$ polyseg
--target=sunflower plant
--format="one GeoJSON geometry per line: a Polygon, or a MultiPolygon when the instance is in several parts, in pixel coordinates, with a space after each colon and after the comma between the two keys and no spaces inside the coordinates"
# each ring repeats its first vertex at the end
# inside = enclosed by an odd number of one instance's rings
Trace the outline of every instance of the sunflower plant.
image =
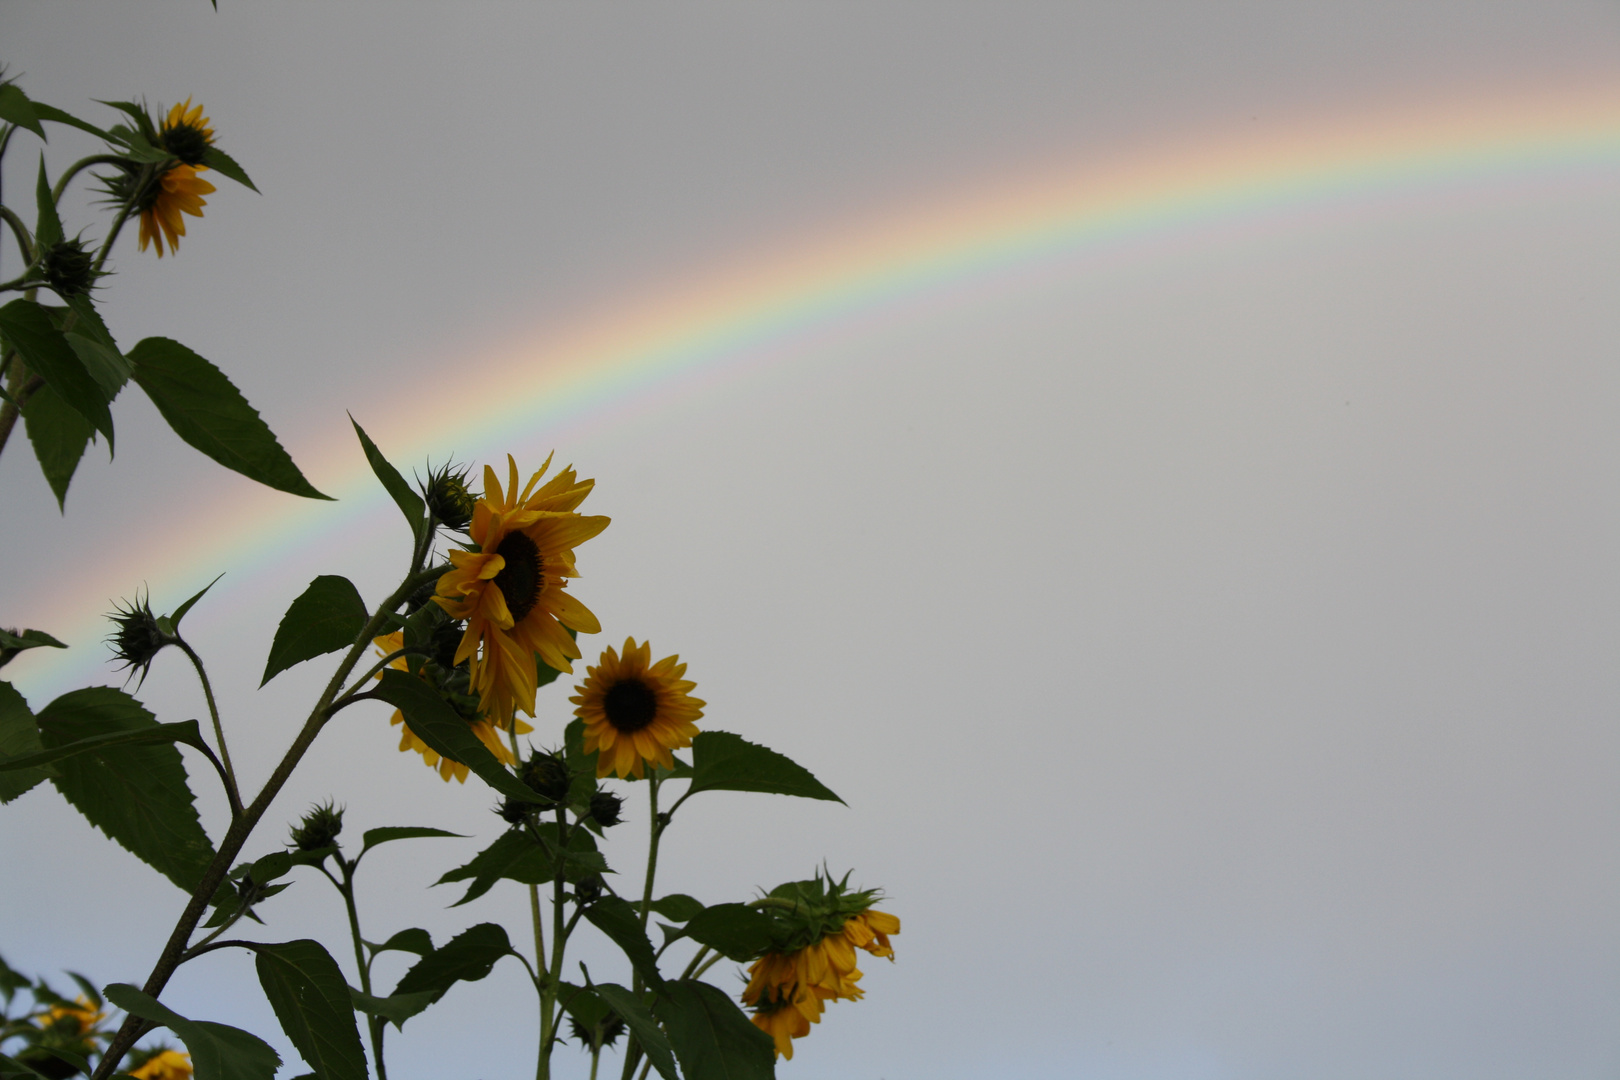
{"type": "MultiPolygon", "coordinates": [[[[596,483],[547,460],[525,478],[515,458],[483,467],[477,491],[470,470],[445,464],[410,484],[361,427],[351,420],[361,455],[406,522],[397,586],[370,599],[344,576],[323,573],[292,601],[271,638],[263,683],[302,663],[328,663],[331,670],[297,734],[258,791],[242,788],[202,653],[187,639],[183,621],[212,585],[171,608],[144,594],[118,604],[108,641],[130,677],[144,680],[156,655],[173,647],[186,657],[208,704],[209,723],[160,721],[124,686],[74,690],[36,709],[10,683],[0,680],[0,800],[9,803],[47,781],[95,826],[175,884],[187,897],[144,983],[98,986],[79,974],[73,1001],[1,964],[0,1080],[125,1076],[150,1080],[272,1080],[280,1055],[254,1033],[173,1011],[162,995],[181,966],[221,949],[245,953],[283,1030],[315,1078],[387,1080],[387,1034],[419,1019],[461,983],[481,981],[501,962],[520,964],[537,998],[536,1078],[549,1078],[558,1044],[575,1041],[597,1078],[605,1055],[616,1054],[621,1078],[768,1078],[834,1003],[862,998],[861,955],[890,959],[900,920],[876,907],[882,894],[825,871],[745,898],[659,894],[660,842],[690,799],[717,790],[843,801],[800,764],[741,735],[702,727],[705,706],[684,662],[631,635],[587,663],[583,638],[604,628],[576,591],[579,549],[610,526],[610,518],[582,509],[596,483]],[[521,928],[479,922],[438,943],[397,909],[362,912],[356,881],[383,844],[467,839],[433,825],[384,826],[346,834],[341,792],[293,822],[283,839],[265,839],[259,828],[288,780],[337,714],[359,706],[426,766],[421,778],[494,793],[493,836],[448,865],[436,884],[463,886],[460,906],[499,887],[525,892],[531,917],[521,928]],[[348,940],[263,941],[250,925],[280,892],[326,879],[347,915],[348,940]],[[646,807],[646,861],[638,880],[613,873],[609,842],[638,802],[646,807]],[[185,757],[224,792],[227,816],[205,829],[185,757]],[[580,934],[613,944],[624,959],[613,971],[578,963],[580,934]],[[416,958],[391,988],[378,982],[377,957],[395,951],[416,958]],[[185,1047],[145,1042],[163,1028],[185,1047]]],[[[210,119],[190,100],[154,114],[134,102],[112,103],[126,121],[103,131],[29,98],[13,83],[0,84],[0,154],[21,129],[43,138],[46,121],[96,134],[108,147],[50,179],[41,158],[33,229],[2,207],[24,269],[0,288],[23,294],[0,309],[6,373],[0,448],[19,414],[60,505],[87,442],[112,435],[109,406],[127,380],[143,387],[181,437],[232,468],[289,493],[320,498],[223,373],[172,340],[152,337],[122,352],[89,298],[122,226],[137,218],[139,249],[175,254],[188,216],[200,216],[210,170],[251,187],[246,174],[217,148],[210,119]],[[55,207],[73,177],[97,166],[115,216],[98,251],[65,238],[55,207]]],[[[43,630],[0,631],[0,667],[37,646],[64,647],[43,630]]]]}

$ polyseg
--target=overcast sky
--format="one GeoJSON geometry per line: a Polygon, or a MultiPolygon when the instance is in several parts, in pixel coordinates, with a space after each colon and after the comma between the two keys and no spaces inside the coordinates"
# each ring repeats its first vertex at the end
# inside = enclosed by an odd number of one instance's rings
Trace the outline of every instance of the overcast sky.
{"type": "MultiPolygon", "coordinates": [[[[885,890],[904,923],[896,964],[866,964],[865,1001],[835,1005],[780,1074],[807,1080],[1013,1076],[1121,1078],[1612,1077],[1620,1063],[1620,730],[1620,448],[1617,302],[1620,170],[1592,167],[1521,184],[1455,184],[1103,266],[1084,263],[878,312],[809,343],[569,418],[512,446],[476,443],[483,356],[561,335],[682,285],[935,200],[1039,174],[1405,109],[1457,110],[1574,85],[1620,90],[1620,12],[1611,3],[629,4],[52,4],[0,5],[0,58],[33,96],[105,122],[95,98],[197,99],[264,194],[222,183],[172,260],[119,244],[105,310],[120,342],[171,335],[224,367],[321,487],[338,475],[348,411],[383,430],[399,401],[439,395],[473,440],[435,453],[535,466],[551,448],[599,483],[586,508],[615,522],[580,551],[578,593],[605,623],[586,655],[631,633],[687,660],[713,726],[788,752],[844,797],[849,807],[735,793],[695,798],[666,842],[666,885],[717,903],[828,867],[885,890]]],[[[60,516],[19,432],[0,458],[1,621],[55,629],[51,582],[76,598],[108,553],[243,504],[249,484],[184,448],[135,393],[117,401],[118,458],[91,450],[60,516]]],[[[377,935],[422,925],[441,938],[479,920],[526,925],[526,897],[511,884],[462,909],[429,883],[497,834],[484,788],[444,784],[397,745],[381,709],[344,713],[290,784],[248,850],[261,855],[310,801],[336,795],[353,825],[439,824],[478,838],[401,844],[367,858],[361,914],[377,935]]],[[[0,811],[0,953],[23,971],[82,970],[100,982],[142,981],[184,898],[42,788],[0,811]]],[[[255,690],[276,619],[315,573],[346,574],[375,600],[408,556],[395,511],[374,501],[264,567],[217,550],[110,585],[101,605],[151,582],[224,580],[188,620],[212,667],[242,771],[266,776],[325,675],[316,661],[255,690]]],[[[534,1009],[515,967],[459,989],[389,1042],[396,1076],[512,1076],[532,1067],[534,1009]]],[[[243,1025],[288,1049],[243,956],[221,953],[183,969],[164,996],[181,1013],[243,1025]]],[[[340,901],[315,878],[275,900],[264,935],[345,941],[340,901]]],[[[162,656],[139,695],[166,721],[202,714],[181,660],[162,656]]],[[[4,164],[8,202],[30,190],[38,142],[20,138],[4,164]]],[[[64,689],[29,657],[6,670],[36,708],[64,689]]],[[[542,699],[538,739],[555,740],[569,710],[564,682],[542,699]]],[[[640,857],[634,817],[609,852],[629,878],[640,857]]],[[[52,130],[52,173],[88,148],[52,130]]],[[[562,1076],[585,1076],[585,1055],[561,1049],[562,1076]]],[[[68,230],[106,222],[74,202],[68,230]]],[[[309,513],[271,495],[261,513],[309,513]]]]}

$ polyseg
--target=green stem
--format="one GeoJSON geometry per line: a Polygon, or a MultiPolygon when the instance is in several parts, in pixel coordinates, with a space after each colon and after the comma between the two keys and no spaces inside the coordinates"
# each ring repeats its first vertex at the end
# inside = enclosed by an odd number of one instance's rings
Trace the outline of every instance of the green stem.
{"type": "Polygon", "coordinates": [[[228,750],[220,716],[204,665],[200,657],[187,642],[177,636],[175,642],[190,659],[199,677],[213,724],[227,781],[227,790],[233,817],[241,816],[242,808],[238,784],[228,750]]]}
{"type": "Polygon", "coordinates": [[[112,247],[133,209],[133,201],[130,200],[121,205],[110,229],[107,237],[98,252],[92,268],[92,273],[101,271],[112,247]]]}
{"type": "MultiPolygon", "coordinates": [[[[648,773],[649,797],[649,841],[648,858],[641,905],[641,925],[644,931],[649,922],[660,839],[668,819],[660,817],[658,806],[659,776],[655,767],[648,773]]],[[[630,1080],[640,1057],[640,1046],[633,1033],[628,1033],[621,1080],[630,1080]]],[[[632,982],[633,992],[639,997],[645,988],[640,972],[634,972],[632,982]]]]}
{"type": "MultiPolygon", "coordinates": [[[[254,800],[227,830],[212,860],[182,913],[142,989],[148,996],[158,997],[184,956],[189,940],[212,897],[247,840],[330,717],[334,697],[385,621],[409,596],[431,541],[431,532],[427,530],[415,548],[407,580],[377,610],[361,630],[333,674],[294,741],[254,800]]],[[[139,1035],[139,1020],[131,1015],[114,1035],[95,1070],[92,1080],[108,1080],[139,1035]]]]}
{"type": "Polygon", "coordinates": [[[0,216],[11,228],[24,260],[25,268],[32,265],[35,260],[35,251],[32,239],[25,225],[9,207],[0,204],[0,216]]]}
{"type": "MultiPolygon", "coordinates": [[[[369,996],[373,993],[368,964],[365,957],[363,941],[354,894],[353,879],[354,864],[349,862],[339,854],[334,857],[342,872],[344,878],[340,884],[322,865],[322,870],[339,890],[344,900],[350,926],[354,950],[362,991],[369,996]]],[[[379,1080],[386,1080],[386,1070],[383,1052],[383,1025],[378,1017],[367,1015],[367,1021],[374,1059],[379,1080]]]]}
{"type": "Polygon", "coordinates": [[[74,163],[61,175],[52,190],[52,204],[59,203],[70,180],[84,169],[97,164],[111,164],[125,167],[129,160],[113,155],[99,154],[89,156],[74,163]]]}

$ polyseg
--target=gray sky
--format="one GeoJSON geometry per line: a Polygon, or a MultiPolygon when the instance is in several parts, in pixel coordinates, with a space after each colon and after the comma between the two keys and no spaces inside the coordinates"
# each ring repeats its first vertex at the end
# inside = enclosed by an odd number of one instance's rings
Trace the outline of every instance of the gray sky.
{"type": "MultiPolygon", "coordinates": [[[[523,446],[444,445],[436,455],[535,464],[552,447],[599,483],[587,506],[615,523],[581,551],[580,594],[606,626],[586,655],[631,633],[689,661],[711,725],[793,755],[850,802],[845,807],[722,793],[695,800],[668,840],[666,885],[718,902],[829,866],[886,889],[904,924],[895,965],[867,964],[865,1001],[832,1006],[784,1077],[1603,1077],[1620,1065],[1617,560],[1616,173],[1611,167],[1524,183],[1455,186],[1099,264],[1080,263],[873,314],[811,342],[536,432],[523,446]]],[[[1403,108],[1457,108],[1577,85],[1616,88],[1620,14],[1609,4],[597,5],[59,5],[13,2],[0,9],[6,63],[33,96],[96,119],[95,98],[199,99],[263,196],[223,184],[172,260],[120,245],[106,310],[120,342],[168,334],[221,364],[322,486],[348,411],[380,426],[402,394],[436,393],[472,417],[486,386],[474,361],[515,340],[542,343],[681,283],[932,201],[1042,172],[1403,108]]],[[[133,394],[117,403],[118,459],[91,451],[60,516],[20,436],[0,459],[8,565],[0,618],[53,629],[44,579],[90,577],[108,546],[145,544],[250,486],[181,446],[133,394]]],[[[42,789],[5,809],[0,952],[23,970],[81,969],[102,981],[141,981],[182,898],[42,789]]],[[[369,856],[362,915],[377,933],[527,918],[515,885],[458,910],[428,884],[496,834],[484,789],[444,785],[396,746],[384,713],[353,712],[327,732],[254,843],[266,851],[309,801],[336,794],[354,826],[431,823],[478,835],[369,856]]],[[[345,573],[376,598],[405,554],[392,508],[376,507],[289,550],[283,563],[231,572],[195,615],[245,772],[266,775],[323,675],[317,661],[254,691],[275,619],[315,573],[345,573]]],[[[533,1009],[513,968],[459,990],[389,1043],[397,1075],[512,1075],[531,1061],[533,1009]]],[[[188,967],[165,996],[180,1011],[282,1038],[241,956],[188,967]]],[[[267,910],[266,937],[344,939],[338,899],[304,880],[267,910]]],[[[181,664],[165,655],[140,694],[164,720],[200,714],[181,664]]],[[[27,191],[38,143],[25,139],[6,160],[5,192],[27,191]]],[[[21,660],[7,670],[36,708],[61,689],[21,660]]],[[[234,570],[225,550],[194,567],[152,567],[149,581],[234,570]]],[[[554,739],[569,711],[561,684],[542,705],[538,737],[554,739]]],[[[632,877],[637,836],[622,835],[609,856],[632,877]]],[[[53,134],[52,170],[82,150],[53,134]]],[[[562,1049],[563,1075],[585,1076],[584,1055],[562,1049]]],[[[277,495],[264,512],[306,514],[277,495]]]]}

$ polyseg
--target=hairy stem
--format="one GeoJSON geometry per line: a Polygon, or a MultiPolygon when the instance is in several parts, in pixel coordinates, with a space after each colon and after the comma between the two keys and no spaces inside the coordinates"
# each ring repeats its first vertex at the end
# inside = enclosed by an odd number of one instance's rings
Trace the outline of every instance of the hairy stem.
{"type": "Polygon", "coordinates": [[[233,817],[241,816],[242,808],[238,783],[228,750],[219,712],[204,665],[200,657],[187,642],[177,637],[176,643],[190,659],[199,677],[212,721],[227,782],[227,790],[233,817]]]}

